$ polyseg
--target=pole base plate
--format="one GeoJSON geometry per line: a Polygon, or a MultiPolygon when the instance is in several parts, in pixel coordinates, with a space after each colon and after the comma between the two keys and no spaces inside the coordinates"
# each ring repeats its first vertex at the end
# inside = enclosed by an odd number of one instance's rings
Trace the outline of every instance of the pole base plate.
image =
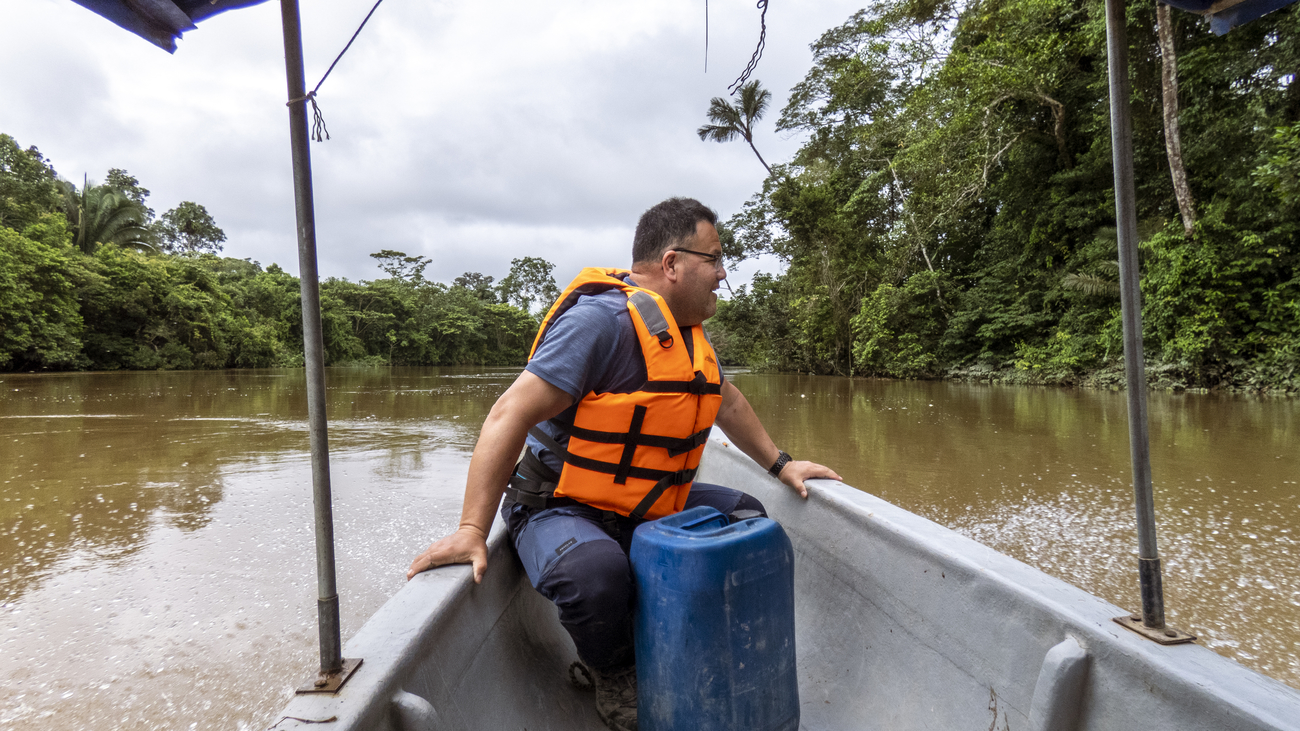
{"type": "Polygon", "coordinates": [[[353,659],[343,658],[342,663],[342,669],[333,673],[319,673],[308,681],[305,685],[296,689],[295,694],[336,693],[353,673],[362,664],[363,660],[359,658],[353,659]]]}
{"type": "Polygon", "coordinates": [[[1114,618],[1113,621],[1161,645],[1171,645],[1189,643],[1195,641],[1197,637],[1167,625],[1162,628],[1153,628],[1145,626],[1141,614],[1130,614],[1114,618]]]}

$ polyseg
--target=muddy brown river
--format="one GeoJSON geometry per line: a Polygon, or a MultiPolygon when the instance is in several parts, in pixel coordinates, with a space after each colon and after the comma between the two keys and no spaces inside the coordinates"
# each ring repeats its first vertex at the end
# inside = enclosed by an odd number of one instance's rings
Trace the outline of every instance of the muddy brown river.
{"type": "MultiPolygon", "coordinates": [[[[218,372],[3,375],[0,388],[0,729],[263,729],[316,666],[315,583],[305,392],[300,370],[218,372]]],[[[1136,554],[1123,393],[1114,392],[738,373],[733,376],[786,452],[832,465],[852,484],[950,527],[1128,609],[1137,609],[1136,554]]],[[[1219,653],[1300,689],[1300,402],[1232,396],[1152,394],[1150,398],[1153,471],[1168,620],[1219,653]]],[[[409,558],[456,523],[468,457],[485,413],[517,369],[426,369],[329,370],[329,410],[340,596],[345,639],[402,584],[409,558]]]]}

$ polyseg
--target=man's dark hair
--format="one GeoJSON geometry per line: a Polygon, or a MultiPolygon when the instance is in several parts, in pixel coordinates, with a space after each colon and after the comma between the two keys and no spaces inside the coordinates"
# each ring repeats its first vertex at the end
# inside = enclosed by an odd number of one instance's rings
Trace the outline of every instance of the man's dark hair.
{"type": "Polygon", "coordinates": [[[704,221],[717,226],[717,213],[698,201],[690,198],[674,197],[655,205],[642,214],[635,230],[632,254],[633,263],[657,261],[667,249],[679,245],[686,239],[694,235],[699,221],[704,221]]]}

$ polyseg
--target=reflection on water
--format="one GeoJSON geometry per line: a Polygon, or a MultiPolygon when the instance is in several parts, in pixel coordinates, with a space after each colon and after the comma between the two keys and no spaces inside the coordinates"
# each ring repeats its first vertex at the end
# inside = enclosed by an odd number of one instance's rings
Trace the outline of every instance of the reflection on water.
{"type": "MultiPolygon", "coordinates": [[[[960,532],[1130,610],[1138,610],[1136,534],[1124,393],[928,382],[896,382],[813,377],[738,374],[733,380],[745,392],[777,441],[790,454],[831,464],[849,483],[960,532]]],[[[1152,463],[1168,622],[1199,636],[1203,645],[1296,687],[1300,685],[1300,451],[1300,402],[1221,395],[1151,394],[1149,400],[1152,463]]]]}
{"type": "MultiPolygon", "coordinates": [[[[301,371],[19,375],[0,376],[0,689],[0,728],[263,728],[316,664],[315,581],[305,395],[301,371]]],[[[1135,541],[1123,395],[1118,393],[931,383],[905,383],[740,373],[734,377],[784,450],[834,466],[848,482],[944,524],[1127,608],[1137,608],[1135,541]]],[[[1300,688],[1300,579],[1296,571],[1300,463],[1295,446],[1300,410],[1295,402],[1151,394],[1152,452],[1169,618],[1224,654],[1300,688]]],[[[515,376],[510,369],[329,370],[329,417],[343,631],[348,637],[402,584],[410,557],[455,525],[470,449],[491,404],[515,376]]]]}
{"type": "MultiPolygon", "coordinates": [[[[0,610],[6,618],[0,653],[0,728],[262,728],[316,663],[315,581],[305,394],[301,371],[9,375],[0,379],[0,610]]],[[[455,523],[469,451],[490,405],[516,374],[509,369],[330,370],[329,415],[343,629],[348,636],[402,584],[410,557],[455,523]]]]}

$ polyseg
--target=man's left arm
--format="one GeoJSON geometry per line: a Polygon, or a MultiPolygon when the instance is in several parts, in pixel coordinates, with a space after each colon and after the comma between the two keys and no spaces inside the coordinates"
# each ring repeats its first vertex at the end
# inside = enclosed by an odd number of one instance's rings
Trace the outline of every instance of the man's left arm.
{"type": "MultiPolygon", "coordinates": [[[[766,469],[775,464],[780,452],[768,434],[744,395],[730,381],[724,380],[721,393],[723,401],[715,422],[736,446],[766,469]]],[[[813,478],[841,479],[839,475],[829,468],[813,462],[800,460],[788,462],[779,474],[779,478],[783,483],[799,492],[805,499],[808,494],[804,481],[813,478]]]]}

